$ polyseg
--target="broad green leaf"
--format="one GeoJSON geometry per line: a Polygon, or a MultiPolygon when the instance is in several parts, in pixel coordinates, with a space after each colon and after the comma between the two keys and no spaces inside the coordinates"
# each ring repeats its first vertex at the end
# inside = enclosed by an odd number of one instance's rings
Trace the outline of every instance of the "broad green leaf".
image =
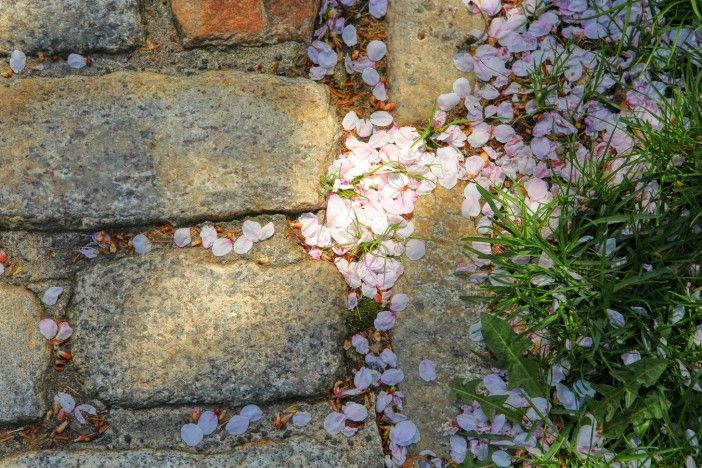
{"type": "Polygon", "coordinates": [[[481,393],[477,390],[477,386],[483,381],[480,379],[475,379],[470,381],[464,381],[456,380],[453,382],[452,389],[456,397],[467,403],[478,402],[485,413],[489,415],[492,411],[503,414],[511,421],[518,423],[521,421],[521,412],[505,404],[507,397],[506,395],[498,395],[488,396],[481,393]]]}
{"type": "Polygon", "coordinates": [[[482,314],[481,319],[481,325],[483,337],[488,348],[495,357],[497,367],[505,368],[512,362],[523,356],[531,347],[531,342],[525,337],[517,335],[508,322],[492,314],[482,314]]]}
{"type": "Polygon", "coordinates": [[[641,385],[647,387],[654,385],[666,369],[668,364],[665,359],[655,358],[644,358],[628,366],[623,370],[611,370],[613,376],[625,384],[629,386],[641,385]]]}

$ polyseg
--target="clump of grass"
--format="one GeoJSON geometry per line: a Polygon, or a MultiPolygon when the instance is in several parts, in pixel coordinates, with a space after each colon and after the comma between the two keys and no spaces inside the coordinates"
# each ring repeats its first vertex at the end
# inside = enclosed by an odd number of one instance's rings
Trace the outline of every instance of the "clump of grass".
{"type": "MultiPolygon", "coordinates": [[[[700,457],[694,440],[702,438],[702,272],[702,76],[697,68],[682,69],[677,90],[663,106],[658,130],[638,118],[627,121],[628,131],[639,140],[635,149],[615,167],[608,151],[601,157],[592,156],[584,163],[572,160],[582,174],[576,183],[562,184],[553,202],[534,212],[528,208],[520,191],[492,193],[479,189],[494,212],[494,229],[490,237],[466,238],[472,254],[490,261],[494,268],[487,289],[494,294],[490,314],[482,319],[485,339],[496,360],[496,366],[509,369],[510,386],[524,388],[532,395],[554,397],[545,378],[552,365],[568,362],[567,386],[578,380],[590,381],[597,393],[577,411],[555,410],[545,417],[563,435],[541,459],[544,464],[567,460],[578,463],[571,443],[587,412],[593,415],[604,431],[604,448],[617,456],[614,461],[649,461],[658,466],[679,466],[686,456],[700,457]],[[493,249],[488,255],[471,247],[471,242],[489,242],[493,249]],[[635,352],[639,362],[624,364],[623,355],[635,352]],[[593,341],[589,348],[577,345],[585,336],[593,341]],[[622,321],[611,319],[621,313],[622,321]]],[[[459,386],[457,390],[472,398],[477,393],[459,386]]]]}
{"type": "Polygon", "coordinates": [[[377,315],[381,310],[381,306],[371,299],[365,297],[361,297],[356,308],[347,313],[346,318],[346,323],[348,331],[353,334],[365,331],[373,326],[374,321],[377,315]]]}

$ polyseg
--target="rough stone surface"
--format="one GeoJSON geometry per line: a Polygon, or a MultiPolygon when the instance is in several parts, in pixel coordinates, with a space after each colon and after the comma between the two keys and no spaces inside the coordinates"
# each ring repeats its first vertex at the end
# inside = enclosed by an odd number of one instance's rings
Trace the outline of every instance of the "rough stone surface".
{"type": "Polygon", "coordinates": [[[43,312],[42,306],[36,297],[29,291],[22,287],[0,284],[0,355],[2,359],[0,363],[0,424],[21,422],[38,418],[45,407],[45,396],[43,390],[44,373],[49,369],[49,351],[38,329],[38,324],[43,312]]]}
{"type": "MultiPolygon", "coordinates": [[[[85,263],[76,261],[76,249],[90,241],[90,235],[83,233],[49,233],[18,231],[1,231],[0,236],[0,249],[5,251],[13,262],[17,263],[18,267],[11,277],[5,276],[0,276],[0,280],[25,281],[38,281],[50,279],[61,279],[71,277],[76,270],[85,263]]],[[[10,273],[9,267],[4,273],[10,273]]]]}
{"type": "Polygon", "coordinates": [[[453,57],[459,49],[464,49],[468,31],[475,29],[485,29],[484,23],[480,15],[471,15],[461,0],[404,0],[389,3],[387,19],[388,54],[391,58],[388,69],[389,79],[392,86],[393,101],[397,104],[395,119],[402,124],[425,123],[430,116],[432,106],[439,94],[451,92],[453,83],[457,78],[467,75],[454,68],[453,57]]]}
{"type": "Polygon", "coordinates": [[[469,284],[466,278],[454,274],[455,267],[468,259],[460,239],[475,234],[471,221],[460,215],[463,185],[449,191],[439,186],[433,194],[421,198],[415,207],[416,236],[428,239],[425,258],[405,264],[405,274],[396,287],[397,291],[410,293],[411,301],[393,329],[393,347],[398,355],[399,367],[405,370],[405,379],[400,386],[406,397],[405,414],[417,423],[422,439],[415,449],[419,451],[426,449],[448,456],[448,437],[442,435],[441,425],[458,414],[458,408],[451,392],[451,383],[454,378],[474,378],[481,370],[481,363],[470,350],[480,350],[468,337],[469,326],[478,321],[478,311],[475,305],[464,301],[459,297],[468,293],[469,284]],[[437,366],[438,382],[426,383],[418,377],[418,365],[424,357],[433,360],[437,366]]]}
{"type": "Polygon", "coordinates": [[[120,406],[146,407],[164,404],[213,403],[237,404],[324,394],[341,370],[345,285],[331,264],[309,260],[283,265],[261,265],[230,254],[224,264],[213,257],[204,261],[196,252],[168,250],[96,265],[79,273],[69,315],[76,331],[73,338],[75,363],[85,382],[86,391],[93,396],[120,406]]]}
{"type": "Polygon", "coordinates": [[[40,52],[84,52],[97,50],[111,52],[128,49],[143,44],[144,36],[140,14],[138,0],[0,0],[0,53],[7,54],[16,49],[29,53],[40,52]]]}
{"type": "Polygon", "coordinates": [[[296,212],[319,208],[323,202],[318,185],[319,176],[325,171],[338,138],[338,125],[325,88],[308,80],[224,72],[209,72],[187,77],[172,77],[149,73],[122,72],[100,77],[20,80],[0,87],[0,184],[0,227],[73,228],[82,228],[231,218],[250,212],[296,212]]]}
{"type": "MultiPolygon", "coordinates": [[[[276,429],[273,424],[275,417],[280,414],[287,414],[290,402],[262,407],[263,415],[262,419],[250,425],[246,433],[239,436],[232,436],[221,430],[205,438],[197,448],[197,452],[222,452],[234,450],[241,446],[258,446],[268,444],[284,444],[289,440],[304,440],[314,445],[335,447],[340,459],[350,455],[354,461],[371,460],[366,466],[380,466],[377,460],[383,460],[382,447],[377,427],[370,418],[366,422],[354,437],[348,438],[342,435],[329,435],[323,428],[323,420],[331,410],[327,402],[306,403],[295,401],[295,406],[301,411],[309,412],[312,417],[310,424],[304,428],[298,428],[291,424],[286,425],[283,429],[276,429]]],[[[112,409],[107,416],[110,426],[104,436],[90,443],[80,445],[84,448],[117,450],[152,449],[193,450],[187,448],[181,439],[179,430],[185,420],[193,413],[194,407],[180,407],[178,408],[158,408],[142,410],[112,409]]],[[[239,413],[240,408],[218,408],[229,416],[239,413]]]]}
{"type": "Polygon", "coordinates": [[[172,0],[172,7],[175,20],[179,28],[184,46],[189,47],[205,44],[232,45],[249,45],[268,44],[287,41],[310,42],[315,18],[320,0],[172,0]]]}

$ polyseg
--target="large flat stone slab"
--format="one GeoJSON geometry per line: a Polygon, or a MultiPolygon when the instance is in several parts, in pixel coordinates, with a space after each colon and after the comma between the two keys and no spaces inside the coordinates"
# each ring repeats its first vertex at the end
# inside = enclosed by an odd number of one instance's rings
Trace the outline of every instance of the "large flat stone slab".
{"type": "Polygon", "coordinates": [[[74,341],[75,362],[89,394],[109,403],[130,407],[147,407],[168,404],[262,403],[287,398],[321,395],[332,385],[342,366],[343,317],[345,284],[330,263],[307,260],[281,265],[263,265],[231,255],[228,264],[212,258],[204,261],[197,248],[192,252],[169,249],[97,265],[79,273],[69,315],[75,328],[74,341]]]}
{"type": "Polygon", "coordinates": [[[172,0],[171,4],[175,21],[178,26],[183,44],[187,47],[205,44],[228,45],[254,45],[269,44],[287,41],[310,42],[320,0],[172,0]]]}
{"type": "Polygon", "coordinates": [[[453,274],[457,265],[469,259],[460,240],[467,235],[475,235],[472,221],[463,217],[461,211],[463,184],[450,191],[439,187],[431,194],[421,198],[415,206],[414,219],[417,236],[427,239],[426,254],[421,260],[405,263],[405,273],[396,286],[396,291],[410,293],[411,301],[393,330],[393,348],[398,356],[399,367],[405,370],[405,378],[399,387],[406,397],[405,414],[416,423],[422,438],[415,448],[417,452],[428,449],[442,456],[449,456],[449,438],[443,434],[442,427],[447,420],[454,419],[459,412],[457,403],[451,392],[451,384],[454,378],[467,379],[482,375],[481,362],[471,351],[481,350],[468,337],[468,327],[479,320],[479,312],[474,304],[462,300],[460,296],[469,294],[470,284],[466,278],[453,274]],[[437,381],[432,383],[423,382],[418,373],[419,362],[425,358],[433,360],[437,367],[437,381]]]}
{"type": "Polygon", "coordinates": [[[388,70],[392,91],[393,102],[397,104],[395,119],[402,124],[425,123],[431,114],[433,104],[440,94],[451,92],[453,83],[457,78],[467,75],[454,68],[453,57],[463,47],[471,29],[484,29],[484,21],[480,15],[471,15],[467,10],[462,0],[403,0],[389,3],[387,18],[388,54],[391,58],[388,70]]]}
{"type": "Polygon", "coordinates": [[[107,76],[27,79],[0,86],[0,196],[0,228],[85,229],[106,226],[230,219],[251,212],[298,212],[322,207],[318,178],[325,172],[339,136],[338,127],[327,89],[306,79],[288,79],[259,74],[213,72],[177,77],[141,72],[119,72],[107,76]]]}
{"type": "Polygon", "coordinates": [[[60,52],[119,51],[135,47],[143,43],[144,36],[139,7],[138,0],[0,0],[0,53],[6,54],[16,49],[29,53],[42,51],[51,53],[60,52]]]}
{"type": "Polygon", "coordinates": [[[45,376],[50,364],[50,352],[38,329],[38,323],[41,318],[43,310],[41,303],[30,291],[24,288],[0,283],[0,357],[0,424],[14,423],[37,419],[45,409],[46,397],[43,391],[45,376]]]}

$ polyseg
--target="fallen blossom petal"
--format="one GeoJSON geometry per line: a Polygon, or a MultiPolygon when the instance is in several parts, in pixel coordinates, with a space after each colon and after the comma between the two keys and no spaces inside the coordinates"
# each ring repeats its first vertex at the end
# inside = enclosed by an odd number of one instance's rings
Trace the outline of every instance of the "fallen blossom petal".
{"type": "Polygon", "coordinates": [[[344,42],[347,46],[352,47],[358,43],[357,30],[353,25],[346,25],[342,31],[342,38],[344,42]]]}
{"type": "Polygon", "coordinates": [[[388,0],[369,0],[369,12],[374,18],[379,19],[383,18],[386,15],[388,6],[388,0]]]}
{"type": "Polygon", "coordinates": [[[217,414],[212,411],[204,411],[200,416],[197,422],[197,426],[199,426],[202,431],[203,435],[208,435],[213,433],[217,429],[219,422],[217,414]]]}
{"type": "Polygon", "coordinates": [[[380,360],[384,364],[382,367],[388,366],[393,367],[397,367],[397,357],[395,353],[391,350],[389,348],[385,348],[380,355],[380,360]]]}
{"type": "Polygon", "coordinates": [[[262,418],[263,413],[259,406],[252,404],[243,407],[240,412],[240,415],[248,418],[250,422],[256,422],[262,418]]]}
{"type": "Polygon", "coordinates": [[[376,69],[370,67],[363,70],[362,75],[362,79],[366,84],[370,86],[374,86],[380,82],[380,76],[376,69]]]}
{"type": "Polygon", "coordinates": [[[52,319],[46,318],[39,321],[39,329],[41,334],[48,340],[53,339],[56,335],[58,331],[58,324],[52,319]]]}
{"type": "Polygon", "coordinates": [[[64,321],[59,324],[57,333],[55,334],[55,338],[60,341],[64,341],[68,339],[72,334],[73,330],[69,323],[64,321]]]}
{"type": "Polygon", "coordinates": [[[355,427],[346,426],[339,432],[342,434],[347,437],[351,437],[357,433],[359,428],[355,427]]]}
{"type": "Polygon", "coordinates": [[[174,236],[174,242],[177,247],[182,248],[188,246],[192,241],[191,237],[190,228],[180,228],[175,231],[174,236]]]}
{"type": "Polygon", "coordinates": [[[336,434],[340,432],[345,428],[346,417],[343,413],[333,412],[326,416],[324,422],[323,426],[326,431],[331,434],[336,434]]]}
{"type": "Polygon", "coordinates": [[[491,458],[493,462],[498,467],[504,468],[511,466],[511,458],[507,452],[500,450],[493,453],[491,458]]]}
{"type": "Polygon", "coordinates": [[[436,380],[437,378],[436,370],[436,366],[434,362],[428,359],[423,359],[419,365],[419,374],[422,379],[427,382],[431,382],[436,380]]]}
{"type": "Polygon", "coordinates": [[[64,291],[64,287],[50,287],[44,294],[42,300],[43,303],[48,306],[52,306],[56,304],[59,298],[64,291]]]}
{"type": "Polygon", "coordinates": [[[366,355],[369,351],[369,343],[366,337],[359,334],[355,334],[352,338],[352,345],[358,354],[366,355]]]}
{"type": "Polygon", "coordinates": [[[379,101],[387,101],[388,97],[388,96],[385,84],[381,82],[378,82],[374,87],[372,93],[375,98],[379,101]]]}
{"type": "Polygon", "coordinates": [[[392,403],[393,399],[392,395],[384,391],[382,391],[377,394],[376,398],[376,402],[375,409],[377,413],[381,413],[392,403]]]}
{"type": "Polygon", "coordinates": [[[66,393],[59,392],[54,398],[54,401],[59,403],[61,407],[66,413],[70,413],[74,410],[76,405],[75,400],[72,396],[66,393]]]}
{"type": "Polygon", "coordinates": [[[242,231],[244,236],[253,242],[257,242],[260,240],[262,233],[262,226],[257,221],[245,220],[242,226],[242,231]]]}
{"type": "Polygon", "coordinates": [[[355,111],[349,111],[346,115],[342,121],[342,127],[347,131],[351,131],[355,129],[360,119],[359,118],[355,111]]]}
{"type": "Polygon", "coordinates": [[[217,231],[212,225],[206,225],[201,228],[200,235],[203,248],[209,249],[214,243],[217,239],[217,231]]]}
{"type": "Polygon", "coordinates": [[[459,464],[465,460],[467,454],[468,448],[467,442],[466,438],[458,435],[452,435],[450,438],[450,454],[453,461],[459,464]]]}
{"type": "Polygon", "coordinates": [[[250,420],[245,416],[239,415],[235,415],[230,419],[225,428],[225,431],[229,434],[235,436],[243,434],[247,431],[249,426],[250,420]]]}
{"type": "Polygon", "coordinates": [[[371,114],[370,118],[370,122],[374,125],[380,127],[385,127],[390,125],[393,123],[393,119],[392,115],[385,111],[376,111],[371,114]]]}
{"type": "Polygon", "coordinates": [[[311,422],[312,416],[309,412],[297,412],[292,418],[292,423],[297,427],[301,428],[307,426],[311,422]]]}
{"type": "Polygon", "coordinates": [[[391,299],[390,306],[390,310],[394,312],[399,312],[405,310],[409,302],[409,296],[406,294],[400,293],[398,294],[394,294],[391,299]]]}
{"type": "Polygon", "coordinates": [[[419,432],[415,424],[412,421],[407,420],[400,422],[391,429],[390,434],[390,439],[399,446],[404,447],[419,442],[420,438],[419,432]]]}
{"type": "Polygon", "coordinates": [[[410,239],[407,243],[405,252],[407,257],[411,260],[418,260],[422,258],[425,254],[426,250],[426,246],[424,241],[419,239],[410,239]]]}
{"type": "Polygon", "coordinates": [[[98,251],[95,247],[84,246],[79,249],[79,252],[84,256],[89,259],[93,259],[97,257],[98,253],[98,251]]]}
{"type": "Polygon", "coordinates": [[[404,378],[404,372],[400,369],[388,369],[381,375],[380,379],[382,383],[389,386],[393,386],[399,384],[404,378]]]}
{"type": "Polygon", "coordinates": [[[275,227],[273,223],[274,222],[270,222],[268,223],[262,227],[261,232],[261,236],[259,240],[260,241],[266,240],[270,238],[274,235],[275,231],[275,227]]]}
{"type": "Polygon", "coordinates": [[[97,415],[97,411],[95,407],[89,404],[82,404],[77,406],[74,410],[73,414],[76,419],[81,425],[86,424],[86,420],[83,414],[84,413],[95,416],[97,415]]]}
{"type": "Polygon", "coordinates": [[[356,422],[360,422],[365,420],[368,416],[368,412],[367,408],[363,405],[353,402],[347,402],[342,408],[343,413],[347,419],[356,422]]]}
{"type": "Polygon", "coordinates": [[[10,67],[14,73],[18,74],[22,72],[25,68],[27,59],[25,53],[21,51],[17,50],[13,50],[10,56],[9,63],[10,67]]]}
{"type": "MultiPolygon", "coordinates": [[[[230,239],[223,237],[216,240],[212,246],[212,254],[217,257],[221,257],[227,255],[232,251],[234,244],[230,239]]],[[[238,238],[241,239],[242,237],[238,238]]]]}
{"type": "Polygon", "coordinates": [[[370,386],[373,381],[373,376],[371,370],[365,367],[361,367],[356,373],[354,377],[354,384],[357,389],[361,390],[365,390],[370,386]]]}
{"type": "Polygon", "coordinates": [[[374,326],[377,330],[382,331],[387,331],[394,327],[396,320],[396,314],[392,311],[381,311],[376,317],[374,321],[374,326]]]}
{"type": "Polygon", "coordinates": [[[74,69],[80,69],[84,68],[87,64],[87,60],[84,56],[74,53],[70,53],[67,59],[67,62],[70,67],[74,69]]]}
{"type": "Polygon", "coordinates": [[[135,253],[140,255],[145,254],[151,251],[152,247],[150,240],[143,234],[137,234],[132,240],[132,244],[134,248],[135,253]]]}
{"type": "Polygon", "coordinates": [[[607,315],[612,326],[619,328],[623,327],[625,324],[625,320],[623,315],[619,312],[615,310],[611,309],[607,309],[607,315]]]}
{"type": "Polygon", "coordinates": [[[181,431],[181,438],[185,444],[190,447],[194,447],[200,444],[203,439],[204,435],[202,429],[197,425],[193,423],[189,423],[182,426],[181,431]]]}
{"type": "Polygon", "coordinates": [[[245,236],[241,236],[237,238],[233,245],[233,249],[237,254],[241,255],[245,254],[250,251],[253,246],[253,242],[245,236]]]}
{"type": "Polygon", "coordinates": [[[641,356],[639,352],[637,351],[633,351],[631,352],[623,353],[621,356],[622,362],[623,360],[624,365],[630,365],[636,362],[641,360],[641,356]]]}

